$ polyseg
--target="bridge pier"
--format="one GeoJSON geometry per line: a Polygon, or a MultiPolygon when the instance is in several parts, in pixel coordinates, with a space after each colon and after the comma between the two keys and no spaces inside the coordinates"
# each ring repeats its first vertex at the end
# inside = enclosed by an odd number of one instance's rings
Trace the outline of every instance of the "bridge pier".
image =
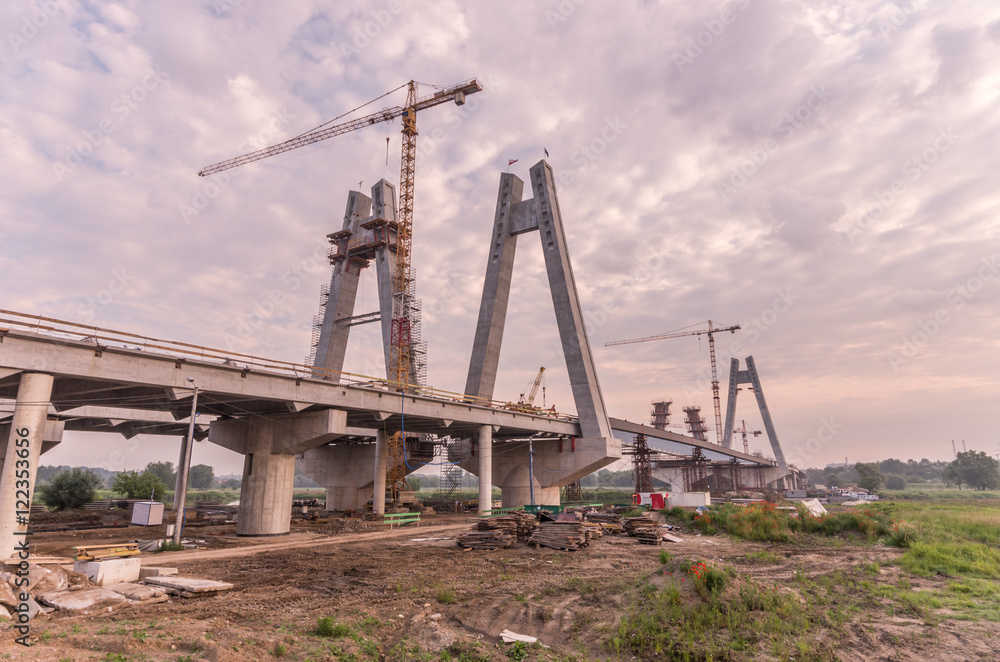
{"type": "Polygon", "coordinates": [[[537,439],[533,441],[534,457],[531,463],[534,475],[529,479],[529,445],[527,441],[493,442],[488,463],[483,460],[485,446],[482,433],[474,456],[472,442],[458,443],[449,456],[452,461],[457,461],[462,468],[479,476],[481,505],[487,499],[493,484],[501,488],[503,508],[518,507],[530,504],[533,490],[535,504],[544,505],[560,504],[560,488],[591,473],[595,465],[604,466],[606,458],[613,450],[601,445],[604,439],[537,439]]]}
{"type": "Polygon", "coordinates": [[[493,464],[493,455],[492,426],[485,425],[480,427],[477,440],[479,488],[478,510],[479,514],[492,510],[493,464]]]}
{"type": "Polygon", "coordinates": [[[46,421],[54,378],[50,375],[38,373],[23,373],[20,378],[14,412],[7,432],[2,456],[4,460],[0,483],[0,559],[7,559],[11,557],[20,543],[27,543],[27,522],[35,486],[38,466],[46,431],[46,421]]]}
{"type": "MultiPolygon", "coordinates": [[[[306,451],[297,461],[298,468],[310,478],[321,485],[326,489],[326,507],[327,511],[362,510],[377,491],[375,488],[377,444],[352,444],[348,445],[328,445],[306,451]]],[[[378,512],[384,512],[384,495],[382,505],[374,504],[378,512]]],[[[382,494],[386,493],[384,477],[382,483],[382,494]]],[[[383,449],[382,460],[384,466],[385,454],[383,449]]]]}
{"type": "Polygon", "coordinates": [[[248,419],[227,419],[214,421],[209,428],[209,440],[228,449],[245,455],[237,529],[237,536],[266,536],[288,534],[290,526],[295,460],[297,454],[316,448],[343,435],[346,430],[346,412],[329,409],[320,411],[283,415],[255,416],[248,419]]]}

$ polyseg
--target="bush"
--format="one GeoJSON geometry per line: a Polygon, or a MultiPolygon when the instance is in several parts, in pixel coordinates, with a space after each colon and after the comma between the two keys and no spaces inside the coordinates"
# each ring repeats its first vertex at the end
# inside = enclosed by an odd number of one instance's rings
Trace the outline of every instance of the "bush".
{"type": "Polygon", "coordinates": [[[55,475],[49,482],[38,487],[38,497],[46,506],[57,510],[76,509],[93,500],[97,489],[102,484],[102,480],[90,470],[78,468],[74,468],[55,475]]]}
{"type": "Polygon", "coordinates": [[[906,478],[900,475],[893,474],[888,476],[885,484],[887,489],[894,490],[902,490],[906,488],[907,483],[906,478]]]}
{"type": "Polygon", "coordinates": [[[333,638],[342,638],[350,634],[350,628],[346,625],[336,623],[331,617],[319,617],[317,621],[317,626],[315,632],[318,636],[333,638]]]}
{"type": "Polygon", "coordinates": [[[162,499],[166,492],[166,487],[160,478],[152,473],[132,471],[123,471],[116,476],[112,485],[112,490],[128,499],[144,499],[158,496],[162,499]]]}

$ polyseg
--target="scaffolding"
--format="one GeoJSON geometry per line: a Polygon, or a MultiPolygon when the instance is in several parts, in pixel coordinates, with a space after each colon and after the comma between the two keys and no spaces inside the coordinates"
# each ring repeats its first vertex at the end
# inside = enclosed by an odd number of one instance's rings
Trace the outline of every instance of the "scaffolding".
{"type": "Polygon", "coordinates": [[[707,430],[704,418],[700,415],[701,407],[697,406],[691,406],[682,408],[686,415],[685,423],[688,428],[689,434],[696,439],[703,441],[708,441],[707,436],[707,430]]]}
{"type": "Polygon", "coordinates": [[[666,430],[670,422],[670,407],[673,403],[668,400],[652,401],[651,420],[650,426],[660,430],[666,430]]]}

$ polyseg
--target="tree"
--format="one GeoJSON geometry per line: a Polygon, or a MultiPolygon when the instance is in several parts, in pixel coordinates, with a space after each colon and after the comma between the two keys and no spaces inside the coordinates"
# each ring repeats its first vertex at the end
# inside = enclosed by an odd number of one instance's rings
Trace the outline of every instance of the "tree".
{"type": "Polygon", "coordinates": [[[228,479],[222,483],[221,487],[228,489],[238,490],[241,489],[241,481],[237,479],[228,479]]]}
{"type": "Polygon", "coordinates": [[[151,462],[147,464],[144,473],[150,473],[157,476],[166,486],[172,486],[176,484],[176,479],[177,475],[173,463],[169,462],[151,462]]]}
{"type": "Polygon", "coordinates": [[[214,480],[214,471],[212,467],[204,464],[190,466],[188,483],[190,488],[206,490],[212,488],[214,480]]]}
{"type": "Polygon", "coordinates": [[[843,485],[843,483],[838,474],[834,473],[827,474],[825,479],[827,487],[839,487],[843,485]]]}
{"type": "Polygon", "coordinates": [[[886,477],[886,485],[887,489],[896,490],[902,490],[906,488],[907,482],[906,478],[903,475],[893,474],[886,477]]]}
{"type": "Polygon", "coordinates": [[[80,468],[73,468],[61,472],[52,477],[50,481],[38,487],[38,497],[48,507],[58,510],[79,508],[94,499],[96,489],[101,486],[103,482],[101,478],[89,470],[80,468]]]}
{"type": "Polygon", "coordinates": [[[113,491],[130,499],[144,499],[152,497],[163,498],[167,489],[162,480],[156,474],[134,471],[123,471],[116,476],[112,485],[113,491]]]}
{"type": "Polygon", "coordinates": [[[978,490],[995,489],[1000,489],[1000,462],[981,451],[958,452],[955,460],[946,467],[943,477],[948,483],[957,484],[960,488],[963,483],[978,490]]]}
{"type": "Polygon", "coordinates": [[[855,470],[859,475],[858,486],[866,490],[870,493],[875,493],[884,485],[884,477],[878,465],[873,463],[856,463],[855,470]]]}
{"type": "Polygon", "coordinates": [[[406,477],[406,481],[410,488],[414,491],[419,491],[421,486],[422,480],[419,476],[410,475],[406,477]]]}

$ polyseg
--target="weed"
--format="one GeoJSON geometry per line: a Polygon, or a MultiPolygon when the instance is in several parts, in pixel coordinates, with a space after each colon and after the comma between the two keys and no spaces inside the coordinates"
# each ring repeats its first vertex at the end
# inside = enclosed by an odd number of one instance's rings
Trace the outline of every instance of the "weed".
{"type": "Polygon", "coordinates": [[[182,545],[183,544],[164,541],[159,546],[157,549],[153,550],[153,553],[157,553],[171,551],[182,551],[186,548],[182,545]]]}
{"type": "Polygon", "coordinates": [[[672,554],[666,550],[661,550],[658,555],[658,559],[661,565],[665,565],[669,563],[673,558],[672,554]]]}
{"type": "Polygon", "coordinates": [[[351,634],[351,630],[348,625],[336,623],[331,617],[319,617],[317,621],[317,625],[314,633],[318,636],[333,638],[337,639],[345,637],[351,634]]]}
{"type": "Polygon", "coordinates": [[[274,646],[272,653],[276,657],[284,657],[288,651],[286,647],[283,643],[279,643],[274,646]]]}
{"type": "Polygon", "coordinates": [[[455,593],[449,589],[445,589],[438,592],[436,596],[437,601],[446,604],[454,604],[456,601],[455,593]]]}
{"type": "Polygon", "coordinates": [[[527,659],[529,651],[527,643],[522,641],[518,641],[513,643],[506,653],[508,659],[519,662],[527,659]]]}

